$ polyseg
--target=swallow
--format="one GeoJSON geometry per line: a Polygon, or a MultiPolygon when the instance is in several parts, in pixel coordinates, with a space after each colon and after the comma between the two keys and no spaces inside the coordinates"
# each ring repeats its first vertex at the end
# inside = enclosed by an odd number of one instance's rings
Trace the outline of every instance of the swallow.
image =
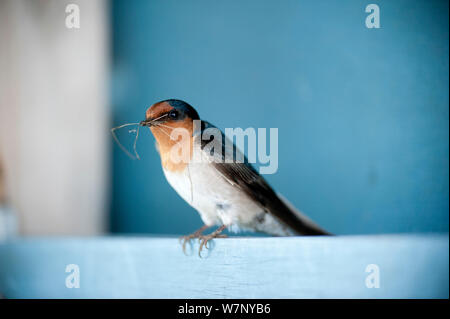
{"type": "Polygon", "coordinates": [[[177,193],[200,214],[204,226],[188,236],[183,236],[183,251],[187,242],[197,237],[200,241],[199,254],[212,238],[227,237],[221,233],[226,229],[233,233],[243,230],[264,233],[275,236],[316,235],[331,235],[293,207],[288,201],[276,193],[265,180],[251,165],[244,155],[244,161],[236,161],[236,154],[240,154],[234,143],[227,144],[224,133],[207,121],[201,120],[196,110],[186,102],[175,99],[168,99],[154,104],[146,110],[145,119],[139,124],[149,128],[155,138],[164,174],[168,182],[177,193]],[[214,152],[206,146],[215,139],[216,135],[207,134],[207,139],[203,134],[209,129],[216,129],[221,136],[221,152],[214,152]],[[181,146],[188,151],[185,160],[174,160],[172,153],[175,147],[181,146]],[[175,129],[187,131],[187,138],[177,139],[171,135],[175,129]],[[207,235],[202,235],[205,230],[218,225],[216,230],[207,235]],[[194,161],[193,158],[201,158],[206,160],[194,161]],[[225,145],[232,145],[231,149],[225,145]]]}

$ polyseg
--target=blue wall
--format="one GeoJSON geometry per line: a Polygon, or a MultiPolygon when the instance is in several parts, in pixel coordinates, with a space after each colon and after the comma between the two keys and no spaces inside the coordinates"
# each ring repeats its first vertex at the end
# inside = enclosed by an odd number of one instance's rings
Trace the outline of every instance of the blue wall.
{"type": "MultiPolygon", "coordinates": [[[[339,234],[448,231],[449,189],[448,1],[376,1],[381,11],[381,29],[366,29],[365,24],[365,6],[372,1],[277,1],[273,0],[231,1],[122,1],[112,2],[113,66],[111,91],[114,125],[143,120],[146,108],[156,101],[168,98],[180,98],[195,106],[202,117],[221,127],[279,127],[279,171],[267,177],[268,181],[302,210],[330,231],[339,234]]],[[[131,161],[117,146],[113,146],[111,221],[111,231],[120,232],[185,234],[201,226],[201,221],[196,212],[180,199],[165,181],[151,134],[145,131],[137,142],[142,161],[131,161]]],[[[120,139],[130,148],[131,137],[122,132],[120,139]]]]}

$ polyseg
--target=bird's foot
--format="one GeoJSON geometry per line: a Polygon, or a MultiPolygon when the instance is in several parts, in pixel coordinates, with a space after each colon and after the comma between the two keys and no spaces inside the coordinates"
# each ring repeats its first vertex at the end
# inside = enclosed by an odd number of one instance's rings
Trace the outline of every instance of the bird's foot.
{"type": "Polygon", "coordinates": [[[180,242],[182,245],[183,252],[186,253],[186,245],[188,242],[189,244],[192,239],[199,238],[204,230],[205,230],[210,227],[206,225],[204,225],[204,226],[193,233],[189,235],[183,236],[182,236],[179,238],[180,242]]]}
{"type": "Polygon", "coordinates": [[[202,235],[198,236],[199,242],[200,242],[199,253],[200,258],[201,256],[201,252],[204,246],[207,250],[208,248],[208,242],[213,239],[216,238],[225,238],[229,236],[220,233],[227,227],[224,225],[220,227],[215,231],[210,234],[206,235],[202,235]]]}

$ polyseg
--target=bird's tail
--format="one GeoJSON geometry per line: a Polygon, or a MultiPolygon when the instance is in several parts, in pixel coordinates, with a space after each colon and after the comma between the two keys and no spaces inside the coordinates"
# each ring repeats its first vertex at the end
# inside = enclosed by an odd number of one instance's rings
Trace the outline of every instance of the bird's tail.
{"type": "Polygon", "coordinates": [[[280,199],[285,206],[298,218],[298,222],[299,226],[295,231],[301,235],[333,235],[332,233],[328,232],[322,228],[300,211],[291,203],[283,196],[281,194],[277,194],[280,199]]]}

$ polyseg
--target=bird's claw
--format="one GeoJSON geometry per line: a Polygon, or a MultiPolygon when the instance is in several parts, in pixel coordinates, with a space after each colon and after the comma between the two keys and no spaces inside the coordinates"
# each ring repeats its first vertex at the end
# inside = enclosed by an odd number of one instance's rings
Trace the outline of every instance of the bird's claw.
{"type": "Polygon", "coordinates": [[[227,238],[228,236],[224,234],[216,233],[212,232],[214,233],[212,233],[208,235],[202,235],[198,236],[198,239],[200,243],[199,250],[199,255],[201,258],[201,252],[203,248],[209,249],[208,244],[209,241],[215,238],[227,238]]]}
{"type": "Polygon", "coordinates": [[[196,232],[194,233],[189,235],[183,236],[180,237],[179,240],[182,245],[183,253],[186,254],[186,246],[188,242],[189,244],[191,240],[197,238],[199,238],[200,234],[196,232]]]}

